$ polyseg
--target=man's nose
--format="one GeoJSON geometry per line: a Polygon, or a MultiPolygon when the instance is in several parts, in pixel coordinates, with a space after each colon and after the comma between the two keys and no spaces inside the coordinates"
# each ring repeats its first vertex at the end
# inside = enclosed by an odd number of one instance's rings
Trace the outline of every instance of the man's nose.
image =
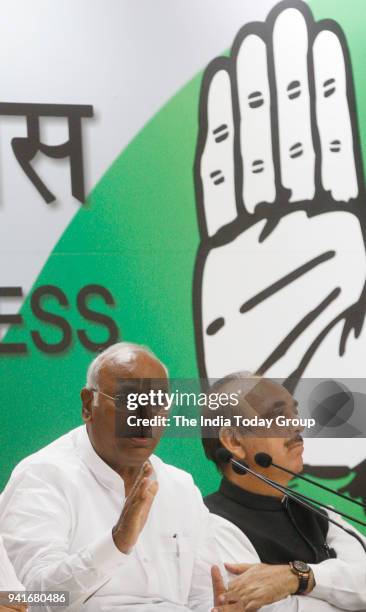
{"type": "Polygon", "coordinates": [[[305,425],[301,424],[300,424],[296,426],[296,432],[300,434],[305,430],[305,425]]]}
{"type": "MultiPolygon", "coordinates": [[[[146,420],[146,418],[150,420],[152,416],[152,411],[151,406],[147,405],[148,406],[140,406],[140,413],[142,418],[146,420]]],[[[141,427],[142,431],[142,433],[141,431],[143,437],[152,437],[152,429],[151,424],[147,425],[144,425],[141,427]]]]}
{"type": "Polygon", "coordinates": [[[305,425],[301,424],[301,420],[299,414],[297,413],[293,413],[290,418],[291,418],[291,425],[290,427],[291,431],[291,435],[293,436],[301,434],[305,429],[305,425]]]}

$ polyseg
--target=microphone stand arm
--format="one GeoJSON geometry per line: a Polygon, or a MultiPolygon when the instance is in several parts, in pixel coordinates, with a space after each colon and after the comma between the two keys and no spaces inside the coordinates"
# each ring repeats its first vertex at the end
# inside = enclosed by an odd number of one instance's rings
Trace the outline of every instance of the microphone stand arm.
{"type": "Polygon", "coordinates": [[[318,509],[309,504],[303,499],[301,494],[294,493],[287,488],[282,486],[270,479],[260,474],[233,458],[229,461],[243,472],[244,470],[282,493],[289,498],[299,503],[309,510],[328,520],[330,522],[334,524],[353,537],[360,543],[360,544],[366,554],[366,545],[361,537],[354,531],[345,527],[330,517],[324,517],[324,514],[318,509]]]}
{"type": "Polygon", "coordinates": [[[331,488],[316,482],[309,478],[301,474],[297,474],[294,472],[273,462],[272,461],[271,465],[287,473],[304,481],[320,488],[326,491],[336,495],[346,500],[351,503],[355,504],[361,507],[366,511],[366,505],[356,500],[352,499],[345,495],[333,490],[331,488]]]}

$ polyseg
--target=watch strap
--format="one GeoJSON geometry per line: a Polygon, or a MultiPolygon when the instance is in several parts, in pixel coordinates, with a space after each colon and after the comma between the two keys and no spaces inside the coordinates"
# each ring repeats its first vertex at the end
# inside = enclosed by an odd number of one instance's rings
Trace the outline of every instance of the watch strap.
{"type": "Polygon", "coordinates": [[[298,573],[299,585],[298,589],[295,594],[302,594],[307,590],[309,582],[309,574],[298,573]]]}
{"type": "Polygon", "coordinates": [[[302,594],[307,590],[309,582],[310,574],[310,568],[306,571],[302,571],[298,568],[296,566],[294,562],[290,562],[289,564],[292,572],[298,577],[299,585],[297,591],[293,594],[297,595],[302,594]]]}

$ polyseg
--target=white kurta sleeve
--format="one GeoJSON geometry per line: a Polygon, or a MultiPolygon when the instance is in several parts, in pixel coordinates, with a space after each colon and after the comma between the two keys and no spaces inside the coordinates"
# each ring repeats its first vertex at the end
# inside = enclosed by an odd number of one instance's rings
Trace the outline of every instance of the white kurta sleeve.
{"type": "Polygon", "coordinates": [[[32,466],[11,479],[3,494],[0,505],[0,518],[1,532],[8,555],[19,578],[27,590],[63,590],[69,592],[70,608],[76,608],[91,594],[109,580],[113,571],[122,564],[128,563],[130,556],[120,552],[115,545],[110,530],[97,538],[90,533],[90,543],[73,554],[69,554],[69,544],[73,529],[73,524],[77,519],[67,500],[57,485],[57,477],[46,480],[39,472],[39,467],[32,466]]]}
{"type": "Polygon", "coordinates": [[[196,612],[210,612],[213,606],[213,593],[211,577],[211,566],[220,564],[220,558],[215,538],[213,536],[209,520],[210,515],[208,510],[204,504],[201,494],[195,486],[193,503],[192,504],[192,512],[195,512],[199,529],[198,541],[195,550],[195,555],[189,599],[189,609],[196,612]]]}
{"type": "MultiPolygon", "coordinates": [[[[247,537],[240,529],[230,522],[216,515],[210,514],[211,529],[215,536],[219,549],[222,563],[260,563],[259,557],[250,541],[247,537]]],[[[262,607],[259,612],[315,612],[335,612],[340,609],[324,601],[312,599],[312,601],[303,596],[288,596],[287,598],[272,604],[262,607]]],[[[227,572],[224,573],[228,582],[233,577],[227,572]]]]}
{"type": "Polygon", "coordinates": [[[9,559],[4,546],[1,536],[0,537],[0,591],[19,591],[24,589],[23,585],[21,584],[16,575],[13,567],[9,559]]]}
{"type": "MultiPolygon", "coordinates": [[[[366,554],[357,540],[329,522],[329,529],[327,539],[327,544],[337,552],[337,558],[326,560],[318,564],[311,564],[315,579],[316,586],[308,596],[324,600],[345,610],[366,610],[366,554]]],[[[329,513],[330,517],[335,519],[350,530],[351,526],[334,514],[329,513]]],[[[366,544],[366,539],[362,535],[361,537],[366,544]]]]}

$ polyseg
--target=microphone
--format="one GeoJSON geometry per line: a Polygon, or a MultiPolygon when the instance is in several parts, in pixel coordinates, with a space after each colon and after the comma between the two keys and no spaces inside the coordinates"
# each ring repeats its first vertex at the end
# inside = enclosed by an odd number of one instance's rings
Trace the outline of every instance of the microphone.
{"type": "MultiPolygon", "coordinates": [[[[296,494],[294,495],[300,496],[301,498],[316,504],[328,510],[354,522],[363,526],[366,526],[366,523],[348,514],[311,497],[299,492],[289,488],[285,487],[287,489],[296,494]]],[[[272,461],[271,456],[265,453],[258,453],[254,456],[256,463],[262,467],[269,467],[270,464],[276,466],[272,461]]],[[[284,471],[288,472],[288,470],[284,467],[284,471]]],[[[294,472],[293,475],[297,475],[294,472]]]]}
{"type": "Polygon", "coordinates": [[[220,463],[227,463],[231,462],[233,471],[239,474],[244,475],[249,471],[249,466],[243,461],[235,460],[231,452],[225,448],[221,447],[216,452],[216,456],[220,463]]]}
{"type": "Polygon", "coordinates": [[[320,488],[352,503],[361,507],[366,511],[366,505],[356,500],[352,499],[345,495],[333,490],[331,488],[316,482],[309,478],[303,475],[295,473],[291,470],[273,462],[271,455],[263,452],[258,452],[254,458],[256,463],[261,467],[266,468],[271,466],[271,465],[285,472],[302,480],[320,488]]]}
{"type": "Polygon", "coordinates": [[[216,457],[220,463],[231,463],[234,471],[239,474],[245,475],[249,469],[249,466],[243,461],[239,461],[234,458],[232,453],[228,449],[221,447],[216,452],[216,457]]]}
{"type": "MultiPolygon", "coordinates": [[[[279,485],[299,498],[316,504],[328,510],[341,516],[365,527],[366,527],[366,523],[354,517],[335,508],[304,494],[289,488],[282,485],[279,485]]],[[[232,465],[233,471],[239,474],[244,475],[246,474],[249,466],[243,461],[233,463],[232,465]]],[[[225,449],[220,449],[219,448],[218,455],[223,457],[222,461],[229,461],[229,459],[223,459],[228,457],[227,453],[231,453],[225,449]],[[225,454],[219,452],[219,451],[225,451],[225,454]]],[[[270,456],[265,453],[259,453],[260,455],[267,456],[263,460],[267,465],[270,458],[270,456]]],[[[255,458],[258,456],[256,454],[255,458]]]]}
{"type": "MultiPolygon", "coordinates": [[[[216,453],[216,456],[219,462],[226,463],[230,462],[235,472],[243,475],[248,473],[283,493],[287,498],[292,499],[315,514],[319,515],[335,525],[356,539],[362,547],[366,554],[366,545],[359,534],[347,528],[328,516],[324,515],[319,509],[307,503],[304,499],[311,499],[299,493],[295,493],[291,490],[260,474],[251,469],[246,463],[236,460],[233,456],[231,452],[224,448],[219,448],[216,453]]],[[[311,500],[320,505],[324,505],[319,502],[311,500]]],[[[327,509],[334,510],[328,507],[327,509]]]]}

